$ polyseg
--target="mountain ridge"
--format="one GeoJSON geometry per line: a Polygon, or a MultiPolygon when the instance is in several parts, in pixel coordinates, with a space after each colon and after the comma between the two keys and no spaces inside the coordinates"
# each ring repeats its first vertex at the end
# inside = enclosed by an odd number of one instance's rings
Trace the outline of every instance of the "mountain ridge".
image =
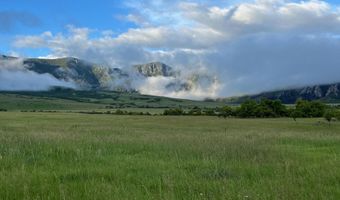
{"type": "MultiPolygon", "coordinates": [[[[135,86],[146,79],[153,77],[162,77],[167,78],[168,83],[164,87],[165,90],[180,91],[187,91],[193,88],[194,85],[188,76],[188,80],[182,80],[183,77],[179,77],[181,72],[175,71],[172,67],[161,62],[152,62],[124,68],[112,68],[108,66],[101,65],[72,57],[64,57],[62,58],[55,58],[51,59],[41,58],[23,58],[22,60],[23,69],[39,74],[48,74],[59,80],[75,83],[78,89],[83,90],[103,90],[126,91],[136,90],[135,86]]],[[[1,55],[0,59],[5,61],[14,60],[18,60],[20,58],[1,55]]]]}
{"type": "MultiPolygon", "coordinates": [[[[46,59],[44,58],[24,58],[23,61],[24,68],[30,71],[40,74],[49,74],[57,79],[61,79],[67,81],[73,81],[79,85],[81,89],[117,89],[115,88],[109,88],[109,82],[116,81],[108,79],[117,79],[128,78],[129,74],[129,71],[125,71],[120,68],[111,68],[107,66],[97,64],[73,57],[63,57],[61,58],[46,59]]],[[[132,66],[132,73],[142,76],[147,77],[162,76],[167,77],[174,76],[174,70],[169,66],[163,63],[159,62],[152,62],[147,64],[137,65],[132,66]]],[[[3,55],[1,55],[0,60],[15,60],[20,58],[14,57],[3,55]]]]}
{"type": "MultiPolygon", "coordinates": [[[[189,91],[202,82],[208,82],[212,83],[216,80],[212,77],[200,74],[192,74],[186,78],[180,77],[180,71],[176,71],[172,67],[161,62],[153,62],[131,66],[128,70],[119,68],[111,68],[107,66],[100,65],[80,59],[72,57],[66,57],[62,58],[47,59],[35,58],[23,58],[23,64],[25,69],[39,74],[49,74],[59,80],[70,81],[74,82],[80,90],[102,90],[125,91],[135,91],[133,84],[134,79],[156,77],[160,77],[169,78],[169,82],[164,86],[166,90],[177,92],[182,91],[189,91]]],[[[340,102],[340,82],[326,84],[318,84],[309,86],[263,92],[258,94],[226,98],[218,98],[217,101],[221,101],[229,103],[241,103],[249,99],[258,100],[265,98],[270,99],[278,99],[287,104],[295,103],[298,99],[313,100],[319,100],[327,102],[340,102]]],[[[10,61],[20,59],[17,57],[0,55],[0,60],[10,61]]]]}
{"type": "Polygon", "coordinates": [[[298,99],[309,100],[318,100],[331,103],[336,103],[340,102],[340,81],[335,83],[325,84],[318,84],[314,85],[295,88],[263,92],[258,94],[252,95],[246,95],[238,97],[234,97],[223,99],[226,101],[232,103],[241,103],[247,100],[260,100],[266,98],[266,99],[279,100],[284,103],[289,104],[295,103],[298,99]]]}

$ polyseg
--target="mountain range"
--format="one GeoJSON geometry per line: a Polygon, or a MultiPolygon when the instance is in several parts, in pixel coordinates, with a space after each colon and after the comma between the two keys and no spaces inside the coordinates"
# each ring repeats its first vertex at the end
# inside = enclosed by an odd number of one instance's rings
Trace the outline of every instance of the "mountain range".
{"type": "Polygon", "coordinates": [[[247,95],[239,97],[233,97],[222,100],[231,103],[240,103],[250,99],[254,100],[269,99],[273,99],[273,100],[277,99],[284,103],[288,104],[292,104],[296,102],[296,101],[300,99],[307,100],[319,100],[324,102],[333,103],[340,103],[340,83],[334,83],[330,84],[326,84],[316,85],[301,87],[290,89],[286,89],[274,91],[264,92],[259,94],[251,95],[247,95]]]}
{"type": "MultiPolygon", "coordinates": [[[[39,74],[48,74],[57,79],[74,83],[77,89],[84,90],[134,90],[132,82],[138,79],[153,77],[172,77],[175,79],[171,82],[167,85],[168,89],[176,85],[189,85],[184,83],[177,84],[182,80],[176,79],[179,75],[179,72],[177,72],[171,67],[163,63],[155,62],[139,65],[135,65],[125,70],[118,68],[112,68],[71,57],[65,57],[67,58],[48,59],[28,58],[23,60],[23,69],[39,74]]],[[[11,61],[19,60],[19,58],[1,55],[0,60],[11,61]]],[[[188,89],[188,87],[176,88],[182,90],[188,89]]]]}
{"type": "MultiPolygon", "coordinates": [[[[211,84],[216,81],[216,77],[210,76],[205,74],[193,73],[186,76],[182,76],[181,71],[176,70],[168,65],[160,62],[153,62],[145,64],[134,65],[126,69],[116,68],[112,68],[71,57],[51,59],[28,58],[22,60],[23,69],[39,74],[48,74],[59,80],[71,82],[80,90],[102,90],[125,91],[137,91],[137,86],[141,80],[145,80],[152,77],[165,78],[167,79],[164,89],[177,92],[182,91],[184,92],[189,91],[201,84],[211,84]]],[[[260,100],[264,98],[273,99],[278,99],[285,103],[295,103],[298,99],[315,100],[321,100],[327,102],[340,102],[340,83],[334,83],[330,84],[315,85],[290,89],[285,89],[260,93],[261,94],[249,95],[220,99],[217,100],[232,103],[240,103],[248,99],[260,100]]],[[[21,59],[16,57],[1,55],[0,61],[15,61],[21,59]]]]}

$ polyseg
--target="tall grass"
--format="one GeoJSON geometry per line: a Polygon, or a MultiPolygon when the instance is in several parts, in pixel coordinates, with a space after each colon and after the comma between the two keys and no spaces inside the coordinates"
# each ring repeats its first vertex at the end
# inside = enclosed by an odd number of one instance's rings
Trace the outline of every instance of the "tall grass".
{"type": "Polygon", "coordinates": [[[290,119],[219,119],[215,117],[125,116],[67,114],[63,113],[23,113],[9,112],[0,114],[0,199],[340,199],[340,123],[334,123],[329,127],[325,122],[317,123],[318,119],[308,119],[300,120],[296,123],[290,119]]]}

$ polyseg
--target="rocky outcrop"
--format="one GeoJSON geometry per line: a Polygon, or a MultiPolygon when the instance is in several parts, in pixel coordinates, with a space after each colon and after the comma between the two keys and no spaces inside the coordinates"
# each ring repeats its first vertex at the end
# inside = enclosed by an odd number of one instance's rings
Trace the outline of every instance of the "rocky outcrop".
{"type": "Polygon", "coordinates": [[[175,76],[175,73],[173,69],[169,66],[163,63],[159,62],[153,62],[151,63],[139,65],[134,65],[133,68],[136,72],[146,77],[162,76],[167,77],[175,76]]]}

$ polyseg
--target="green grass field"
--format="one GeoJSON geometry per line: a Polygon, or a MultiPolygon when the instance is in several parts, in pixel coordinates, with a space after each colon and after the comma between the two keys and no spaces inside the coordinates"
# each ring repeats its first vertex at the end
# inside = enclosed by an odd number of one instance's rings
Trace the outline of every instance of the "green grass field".
{"type": "Polygon", "coordinates": [[[221,107],[226,104],[222,102],[210,101],[198,101],[163,97],[146,95],[135,93],[108,91],[85,91],[63,90],[52,91],[30,92],[18,91],[10,92],[0,91],[0,109],[4,109],[12,111],[31,110],[87,110],[123,109],[130,110],[136,108],[154,109],[175,108],[181,107],[181,108],[186,109],[194,107],[209,108],[221,107]]]}
{"type": "Polygon", "coordinates": [[[340,199],[340,122],[335,122],[330,126],[321,119],[299,119],[297,123],[290,119],[220,119],[216,117],[123,116],[111,115],[92,115],[69,113],[36,113],[0,112],[0,199],[340,199]]]}

